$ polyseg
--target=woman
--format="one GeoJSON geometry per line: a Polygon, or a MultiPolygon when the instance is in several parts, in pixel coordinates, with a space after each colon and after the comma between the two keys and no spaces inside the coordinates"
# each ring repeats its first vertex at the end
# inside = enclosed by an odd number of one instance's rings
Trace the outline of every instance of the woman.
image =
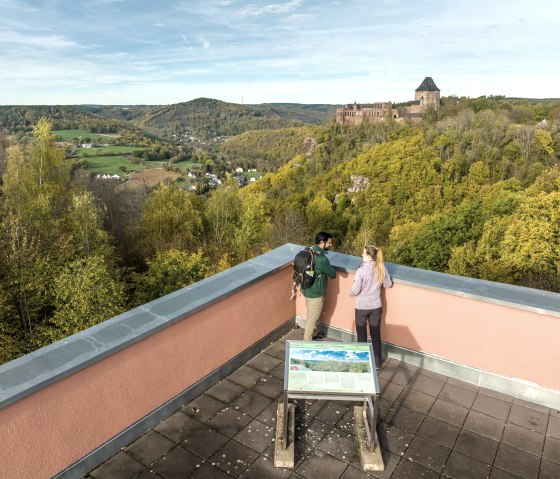
{"type": "Polygon", "coordinates": [[[380,323],[382,311],[381,292],[382,287],[388,288],[392,287],[392,281],[384,264],[381,249],[375,246],[365,245],[362,255],[363,262],[357,270],[352,288],[349,294],[355,298],[355,317],[358,342],[367,342],[367,325],[368,323],[372,340],[377,370],[381,364],[381,346],[380,323]]]}

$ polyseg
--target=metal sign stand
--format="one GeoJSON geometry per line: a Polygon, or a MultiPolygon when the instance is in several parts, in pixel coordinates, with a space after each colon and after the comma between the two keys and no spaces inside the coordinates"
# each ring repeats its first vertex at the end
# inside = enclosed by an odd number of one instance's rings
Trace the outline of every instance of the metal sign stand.
{"type": "MultiPolygon", "coordinates": [[[[282,403],[278,404],[275,452],[275,467],[294,468],[295,436],[295,405],[288,400],[306,399],[342,401],[357,401],[363,404],[354,407],[354,428],[357,439],[362,468],[367,471],[384,471],[384,466],[378,442],[376,429],[379,406],[379,389],[375,364],[371,363],[370,372],[373,376],[373,382],[375,386],[371,391],[363,392],[319,391],[298,391],[290,387],[289,377],[290,343],[296,343],[300,346],[312,342],[294,341],[287,341],[286,354],[286,366],[283,399],[282,403]]],[[[329,343],[340,350],[347,344],[355,349],[357,343],[329,343]]],[[[370,358],[373,358],[373,352],[370,345],[370,358]]],[[[324,348],[329,348],[328,343],[322,343],[324,348]]]]}

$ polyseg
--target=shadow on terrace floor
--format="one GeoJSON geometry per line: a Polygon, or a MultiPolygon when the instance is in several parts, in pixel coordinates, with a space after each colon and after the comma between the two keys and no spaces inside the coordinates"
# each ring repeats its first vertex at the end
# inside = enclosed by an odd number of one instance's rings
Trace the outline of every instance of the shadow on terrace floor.
{"type": "Polygon", "coordinates": [[[372,477],[392,479],[442,478],[461,479],[560,479],[560,412],[525,402],[393,360],[384,363],[380,373],[382,420],[378,428],[386,470],[381,473],[366,474],[361,470],[353,432],[352,408],[355,402],[302,401],[297,404],[296,463],[294,470],[273,468],[276,407],[283,390],[285,340],[302,338],[303,330],[295,329],[163,422],[88,474],[86,478],[131,479],[135,478],[194,479],[282,479],[286,478],[327,479],[359,479],[372,477]]]}

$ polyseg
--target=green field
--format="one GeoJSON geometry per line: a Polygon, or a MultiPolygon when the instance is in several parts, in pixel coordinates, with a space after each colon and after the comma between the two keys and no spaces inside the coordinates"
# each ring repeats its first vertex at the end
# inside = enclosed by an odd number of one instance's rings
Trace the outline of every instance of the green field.
{"type": "MultiPolygon", "coordinates": [[[[135,164],[130,161],[127,156],[116,155],[114,156],[94,156],[86,158],[88,165],[88,171],[95,173],[106,174],[117,174],[124,177],[128,172],[156,168],[160,168],[167,162],[157,161],[144,162],[141,164],[135,164]],[[120,168],[122,166],[126,166],[127,172],[123,172],[120,168]]],[[[199,163],[195,163],[188,161],[176,163],[175,166],[179,168],[180,172],[186,172],[186,168],[199,167],[203,166],[199,163]]]]}
{"type": "MultiPolygon", "coordinates": [[[[139,170],[146,169],[145,165],[131,163],[126,156],[99,156],[95,157],[87,158],[88,166],[88,171],[103,174],[117,174],[123,177],[126,176],[126,172],[121,171],[119,166],[126,166],[128,172],[139,170]]],[[[154,162],[154,165],[149,167],[158,167],[162,164],[154,162]]]]}
{"type": "Polygon", "coordinates": [[[106,136],[101,135],[82,130],[55,130],[51,132],[55,137],[60,136],[63,141],[71,140],[77,138],[84,137],[82,138],[88,137],[92,139],[92,140],[96,139],[107,138],[106,136]]]}
{"type": "Polygon", "coordinates": [[[113,154],[126,154],[138,149],[138,148],[127,146],[107,146],[109,147],[91,148],[76,148],[73,155],[75,157],[80,157],[101,156],[113,154]]]}

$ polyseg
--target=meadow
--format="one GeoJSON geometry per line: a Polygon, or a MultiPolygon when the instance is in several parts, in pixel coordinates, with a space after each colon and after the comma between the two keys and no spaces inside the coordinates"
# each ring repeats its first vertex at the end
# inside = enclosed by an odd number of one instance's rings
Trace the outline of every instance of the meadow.
{"type": "Polygon", "coordinates": [[[94,133],[89,132],[84,130],[53,130],[52,133],[55,137],[60,137],[63,141],[67,141],[71,140],[75,138],[81,138],[79,137],[85,138],[87,137],[93,140],[106,138],[110,135],[102,135],[94,133]]]}

